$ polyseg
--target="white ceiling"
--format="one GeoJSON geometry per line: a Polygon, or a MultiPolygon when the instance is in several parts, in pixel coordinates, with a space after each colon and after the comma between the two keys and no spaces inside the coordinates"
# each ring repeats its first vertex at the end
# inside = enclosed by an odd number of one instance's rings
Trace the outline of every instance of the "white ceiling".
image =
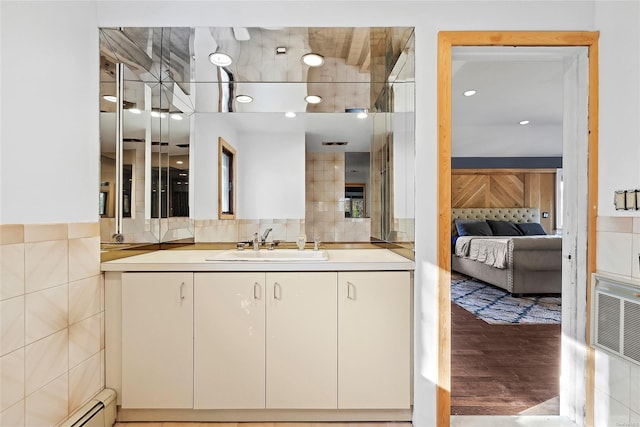
{"type": "Polygon", "coordinates": [[[532,47],[458,47],[453,50],[452,71],[452,157],[551,157],[562,156],[563,86],[563,60],[574,53],[576,48],[532,47]],[[476,95],[469,97],[464,96],[463,91],[476,90],[476,95]],[[529,120],[530,124],[525,126],[518,124],[522,120],[529,120]]]}

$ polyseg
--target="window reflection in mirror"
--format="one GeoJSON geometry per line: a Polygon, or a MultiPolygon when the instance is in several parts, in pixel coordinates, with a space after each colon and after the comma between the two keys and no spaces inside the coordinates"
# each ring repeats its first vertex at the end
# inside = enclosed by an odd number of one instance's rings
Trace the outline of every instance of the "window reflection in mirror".
{"type": "Polygon", "coordinates": [[[370,152],[345,152],[345,218],[366,218],[370,217],[370,202],[367,196],[367,190],[370,186],[370,152]]]}
{"type": "Polygon", "coordinates": [[[231,145],[226,142],[221,136],[219,142],[218,156],[219,162],[218,166],[219,176],[218,182],[219,186],[218,192],[219,196],[219,210],[218,215],[219,219],[235,219],[235,202],[237,197],[235,193],[236,169],[236,152],[231,145]]]}

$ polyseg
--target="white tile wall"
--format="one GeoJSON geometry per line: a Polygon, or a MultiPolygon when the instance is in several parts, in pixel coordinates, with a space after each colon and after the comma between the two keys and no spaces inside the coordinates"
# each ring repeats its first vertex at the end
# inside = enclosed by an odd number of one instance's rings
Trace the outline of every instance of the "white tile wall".
{"type": "Polygon", "coordinates": [[[46,337],[67,327],[68,325],[68,285],[65,284],[55,287],[31,293],[25,295],[25,304],[24,308],[25,318],[25,344],[27,345],[46,337]]]}
{"type": "Polygon", "coordinates": [[[24,263],[25,259],[24,254],[24,243],[5,245],[0,246],[0,263],[1,267],[0,274],[0,300],[3,300],[24,294],[24,263]]]}
{"type": "Polygon", "coordinates": [[[57,424],[104,387],[104,320],[103,283],[100,272],[100,226],[97,222],[76,224],[13,225],[0,225],[0,313],[1,319],[0,356],[0,426],[48,426],[57,424]]]}
{"type": "Polygon", "coordinates": [[[55,241],[47,241],[25,244],[25,291],[28,293],[63,284],[68,282],[68,240],[57,240],[55,241]]]}
{"type": "Polygon", "coordinates": [[[595,387],[601,391],[625,406],[629,406],[630,380],[630,373],[631,365],[627,362],[619,358],[612,356],[598,350],[595,360],[595,387]]]}
{"type": "Polygon", "coordinates": [[[0,374],[2,377],[2,382],[3,386],[0,390],[0,411],[4,411],[8,408],[23,400],[25,395],[24,390],[24,374],[25,370],[24,365],[24,347],[5,355],[0,358],[0,374]]]}
{"type": "Polygon", "coordinates": [[[18,296],[0,302],[1,337],[0,344],[0,353],[4,355],[17,349],[24,346],[25,341],[24,324],[24,303],[25,299],[24,296],[18,296]]]}
{"type": "Polygon", "coordinates": [[[632,252],[631,256],[632,270],[632,277],[640,280],[640,229],[637,233],[633,234],[632,239],[632,252]]]}
{"type": "Polygon", "coordinates": [[[633,411],[640,414],[640,365],[631,364],[630,375],[629,407],[633,411]]]}
{"type": "Polygon", "coordinates": [[[629,426],[630,412],[629,407],[626,407],[605,393],[597,389],[596,388],[594,398],[595,402],[594,415],[594,425],[606,427],[609,426],[629,426]]]}
{"type": "Polygon", "coordinates": [[[632,265],[632,233],[606,232],[597,232],[596,242],[596,269],[599,271],[612,273],[631,277],[632,265]]]}
{"type": "Polygon", "coordinates": [[[25,347],[25,391],[27,395],[31,394],[61,375],[68,371],[68,329],[65,329],[25,347]]]}
{"type": "Polygon", "coordinates": [[[0,425],[5,426],[25,426],[25,403],[24,398],[14,405],[0,412],[0,425]]]}
{"type": "MultiPolygon", "coordinates": [[[[594,421],[596,426],[627,426],[640,425],[640,366],[596,349],[595,378],[594,421]]],[[[640,279],[640,273],[638,265],[638,254],[640,250],[640,217],[599,217],[597,221],[596,236],[596,270],[600,272],[609,273],[629,278],[640,279]]]]}
{"type": "Polygon", "coordinates": [[[54,425],[68,416],[69,376],[68,372],[50,382],[35,392],[27,396],[25,410],[26,414],[25,419],[26,426],[49,426],[54,425]]]}

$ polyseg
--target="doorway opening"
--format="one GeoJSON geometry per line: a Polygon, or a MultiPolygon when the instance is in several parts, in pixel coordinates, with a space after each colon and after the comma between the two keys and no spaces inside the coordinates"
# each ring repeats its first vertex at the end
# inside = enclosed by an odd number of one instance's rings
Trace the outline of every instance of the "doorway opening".
{"type": "Polygon", "coordinates": [[[562,202],[556,203],[556,171],[562,167],[565,64],[585,47],[554,47],[454,46],[452,50],[451,125],[451,204],[454,222],[461,230],[452,229],[451,334],[451,415],[559,415],[560,338],[561,330],[562,247],[561,224],[556,215],[562,202]],[[484,226],[492,237],[476,236],[464,224],[484,226]],[[495,254],[496,258],[478,257],[476,249],[495,254]],[[535,253],[526,246],[537,242],[535,253]]]}
{"type": "Polygon", "coordinates": [[[588,276],[595,268],[595,227],[597,192],[597,33],[549,32],[442,32],[439,36],[438,84],[439,144],[439,278],[438,282],[439,328],[439,374],[437,400],[438,426],[449,426],[451,422],[451,304],[450,296],[451,276],[451,184],[452,176],[451,161],[452,145],[451,90],[452,50],[453,46],[494,46],[585,47],[584,54],[578,54],[565,62],[567,76],[573,79],[569,89],[564,88],[565,106],[571,101],[574,106],[565,117],[571,125],[563,128],[563,151],[565,171],[563,185],[565,195],[562,264],[562,286],[564,321],[562,328],[562,362],[563,380],[560,386],[560,415],[581,424],[588,423],[591,416],[586,409],[592,407],[588,384],[592,375],[592,355],[589,351],[584,332],[588,322],[588,276]],[[587,244],[577,248],[577,232],[587,236],[587,244]]]}

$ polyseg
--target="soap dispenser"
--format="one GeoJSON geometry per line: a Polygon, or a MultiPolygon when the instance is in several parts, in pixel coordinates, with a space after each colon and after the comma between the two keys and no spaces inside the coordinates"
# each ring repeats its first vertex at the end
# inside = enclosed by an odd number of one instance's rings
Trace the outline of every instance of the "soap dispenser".
{"type": "Polygon", "coordinates": [[[253,242],[253,250],[255,251],[259,251],[259,239],[258,232],[256,232],[254,233],[253,242]]]}

